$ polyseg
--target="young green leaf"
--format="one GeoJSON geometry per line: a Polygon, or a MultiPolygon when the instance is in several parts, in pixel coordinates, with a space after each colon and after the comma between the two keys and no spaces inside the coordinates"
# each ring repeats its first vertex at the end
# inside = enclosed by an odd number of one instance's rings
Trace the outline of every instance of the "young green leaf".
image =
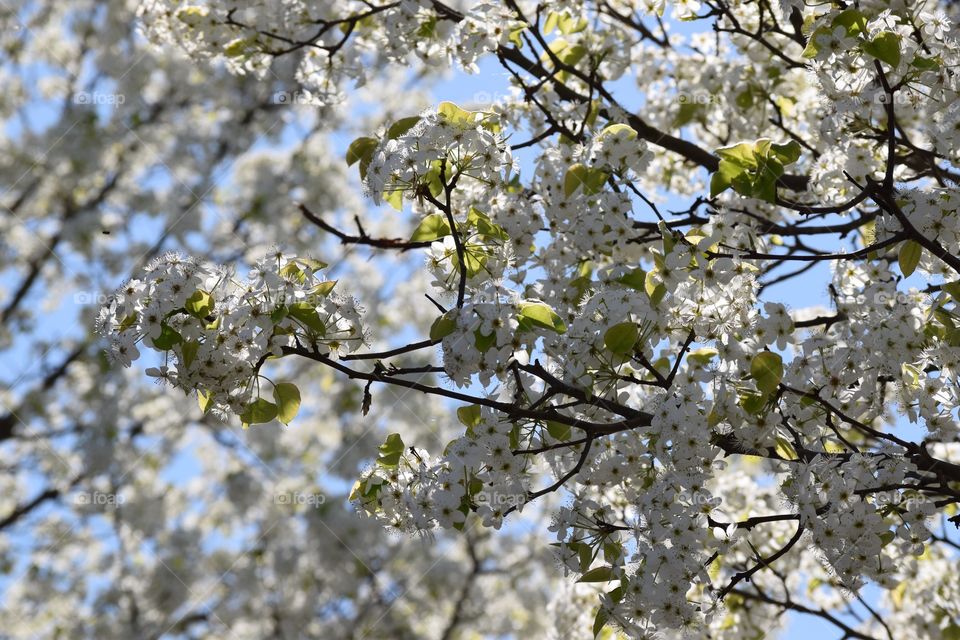
{"type": "Polygon", "coordinates": [[[471,429],[480,423],[481,415],[481,409],[480,405],[468,405],[457,409],[457,416],[460,422],[469,429],[471,429]]]}
{"type": "Polygon", "coordinates": [[[291,383],[283,382],[275,384],[273,391],[273,395],[276,403],[278,420],[283,423],[288,425],[297,415],[301,402],[300,392],[297,386],[291,383]]]}
{"type": "Polygon", "coordinates": [[[317,296],[326,297],[334,288],[338,281],[336,280],[332,280],[328,281],[324,281],[319,283],[311,289],[311,293],[317,296]]]}
{"type": "Polygon", "coordinates": [[[768,396],[776,391],[783,377],[784,369],[781,356],[775,353],[768,351],[764,351],[754,356],[751,362],[751,373],[759,390],[768,396]]]}
{"type": "Polygon", "coordinates": [[[152,340],[153,347],[158,350],[165,351],[171,349],[175,346],[183,341],[182,335],[165,323],[161,323],[161,334],[156,338],[152,340]]]}
{"type": "Polygon", "coordinates": [[[188,313],[200,319],[204,319],[212,313],[214,308],[214,304],[213,299],[208,292],[201,290],[196,290],[186,301],[184,307],[188,313]]]}
{"type": "Polygon", "coordinates": [[[405,446],[400,434],[394,433],[389,435],[385,441],[379,448],[379,455],[377,460],[377,464],[386,468],[396,468],[404,450],[405,446]]]}
{"type": "Polygon", "coordinates": [[[579,162],[570,167],[565,175],[564,182],[564,190],[565,196],[569,197],[579,189],[582,188],[585,195],[594,195],[600,192],[609,176],[609,174],[601,169],[589,168],[579,162]]]}
{"type": "Polygon", "coordinates": [[[535,327],[551,330],[561,334],[565,333],[566,327],[559,315],[547,304],[540,302],[529,302],[520,304],[518,317],[519,327],[522,330],[529,330],[535,327]]]}
{"type": "Polygon", "coordinates": [[[864,52],[886,63],[895,68],[899,65],[901,58],[900,42],[901,38],[898,34],[890,31],[883,31],[878,34],[871,40],[861,45],[864,52]]]}
{"type": "Polygon", "coordinates": [[[260,424],[270,422],[276,418],[278,410],[277,405],[262,398],[258,398],[247,405],[239,415],[244,428],[254,424],[260,424]]]}
{"type": "Polygon", "coordinates": [[[374,152],[379,144],[376,138],[368,137],[360,137],[355,140],[349,145],[346,156],[347,166],[351,166],[355,163],[359,162],[359,171],[361,179],[365,179],[366,175],[366,171],[372,158],[374,152]]]}
{"type": "Polygon", "coordinates": [[[606,582],[614,579],[613,568],[609,566],[601,566],[588,571],[582,575],[578,582],[588,583],[593,582],[606,582]]]}
{"type": "Polygon", "coordinates": [[[213,394],[209,391],[198,388],[197,392],[199,409],[200,408],[205,415],[212,406],[213,400],[213,394]]]}
{"type": "Polygon", "coordinates": [[[636,324],[632,322],[622,322],[611,327],[605,332],[603,340],[607,349],[616,354],[625,355],[631,353],[639,337],[639,330],[636,324]]]}
{"type": "Polygon", "coordinates": [[[908,277],[913,274],[920,261],[922,254],[922,247],[916,242],[912,240],[905,240],[900,247],[898,257],[898,261],[900,269],[904,276],[908,277]]]}
{"type": "Polygon", "coordinates": [[[549,420],[546,423],[547,430],[550,436],[559,441],[567,441],[571,439],[572,433],[572,426],[555,421],[549,420]]]}
{"type": "Polygon", "coordinates": [[[438,113],[452,123],[461,126],[469,125],[475,123],[476,119],[476,113],[464,109],[452,102],[444,101],[438,107],[438,113]]]}
{"type": "Polygon", "coordinates": [[[410,239],[413,242],[433,241],[451,234],[451,229],[445,216],[439,213],[435,213],[427,216],[423,219],[413,233],[410,239]]]}
{"type": "Polygon", "coordinates": [[[416,125],[420,120],[420,116],[412,116],[410,117],[402,118],[396,121],[388,128],[387,137],[390,140],[396,139],[406,133],[416,125]]]}
{"type": "Polygon", "coordinates": [[[189,368],[195,359],[200,345],[198,342],[189,340],[183,342],[181,346],[181,361],[184,367],[189,368]]]}
{"type": "Polygon", "coordinates": [[[429,335],[431,340],[439,340],[453,333],[456,329],[457,325],[452,312],[447,312],[437,318],[430,327],[429,335]]]}

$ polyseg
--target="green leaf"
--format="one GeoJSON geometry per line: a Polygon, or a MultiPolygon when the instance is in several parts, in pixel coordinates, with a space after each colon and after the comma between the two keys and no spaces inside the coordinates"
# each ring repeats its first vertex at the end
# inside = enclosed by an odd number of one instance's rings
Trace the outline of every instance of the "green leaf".
{"type": "MultiPolygon", "coordinates": [[[[583,45],[575,44],[575,45],[564,47],[559,51],[557,56],[562,63],[567,66],[574,67],[578,62],[584,58],[588,51],[583,45]]],[[[561,72],[562,76],[566,77],[566,72],[561,72]]]]}
{"type": "Polygon", "coordinates": [[[666,287],[661,283],[656,283],[656,270],[647,273],[645,280],[644,289],[654,306],[658,305],[665,295],[666,293],[666,287]]]}
{"type": "Polygon", "coordinates": [[[321,335],[325,334],[326,326],[313,305],[307,302],[300,302],[288,306],[289,316],[299,321],[310,330],[321,335]]]}
{"type": "Polygon", "coordinates": [[[559,18],[559,29],[562,34],[566,35],[581,32],[588,26],[588,22],[584,17],[580,16],[575,17],[566,12],[559,18]]]}
{"type": "Polygon", "coordinates": [[[776,391],[783,377],[784,371],[782,359],[780,355],[769,351],[764,351],[754,356],[751,362],[751,373],[757,385],[758,389],[768,396],[776,391]]]}
{"type": "Polygon", "coordinates": [[[118,331],[122,333],[136,324],[138,317],[136,313],[131,313],[124,317],[120,323],[118,327],[118,331]]]}
{"type": "Polygon", "coordinates": [[[301,396],[298,388],[295,384],[284,382],[274,385],[273,394],[277,408],[277,418],[284,424],[288,425],[296,416],[299,410],[301,403],[301,396]]]}
{"type": "Polygon", "coordinates": [[[197,389],[198,400],[198,404],[202,412],[206,414],[212,406],[214,394],[209,391],[201,389],[197,389]]]}
{"type": "Polygon", "coordinates": [[[831,23],[832,27],[840,26],[844,27],[847,36],[853,37],[866,30],[867,24],[867,20],[863,13],[856,9],[848,9],[843,11],[834,18],[831,23]]]}
{"type": "Polygon", "coordinates": [[[569,425],[554,421],[548,420],[546,423],[547,430],[551,437],[559,441],[569,441],[572,435],[572,427],[569,425]]]}
{"type": "Polygon", "coordinates": [[[618,603],[622,601],[624,594],[624,587],[625,586],[621,585],[612,590],[607,593],[608,596],[614,603],[618,603]]]}
{"type": "Polygon", "coordinates": [[[811,33],[807,40],[807,43],[800,56],[807,59],[812,59],[816,57],[819,52],[819,39],[823,36],[829,37],[832,33],[832,29],[825,27],[819,27],[811,33]]]}
{"type": "Polygon", "coordinates": [[[420,116],[412,116],[410,117],[402,118],[394,122],[389,128],[387,132],[387,138],[390,140],[396,139],[406,133],[416,125],[420,120],[420,116]]]}
{"type": "Polygon", "coordinates": [[[286,280],[300,284],[304,284],[307,279],[307,275],[299,265],[292,261],[286,264],[279,270],[279,274],[286,280]]]}
{"type": "Polygon", "coordinates": [[[439,340],[453,333],[456,329],[457,325],[453,313],[448,311],[436,319],[431,326],[429,334],[431,340],[439,340]]]}
{"type": "Polygon", "coordinates": [[[404,190],[396,188],[386,191],[384,194],[383,200],[389,204],[397,211],[402,211],[403,191],[404,190]]]}
{"type": "Polygon", "coordinates": [[[623,322],[613,326],[606,331],[603,338],[605,347],[613,353],[623,355],[631,353],[639,337],[639,330],[636,324],[632,322],[623,322]]]}
{"type": "Polygon", "coordinates": [[[568,169],[564,179],[564,194],[568,197],[582,187],[585,195],[594,195],[600,192],[609,176],[609,174],[601,169],[589,168],[581,163],[576,163],[568,169]]]}
{"type": "MultiPolygon", "coordinates": [[[[960,625],[951,620],[947,626],[941,630],[941,636],[942,640],[960,640],[960,625]]],[[[906,586],[907,582],[902,584],[906,586]]]]}
{"type": "Polygon", "coordinates": [[[452,102],[444,101],[438,107],[438,113],[450,122],[456,125],[461,126],[473,125],[476,121],[476,113],[464,109],[452,102]]]}
{"type": "Polygon", "coordinates": [[[593,560],[593,551],[592,546],[586,543],[581,542],[577,543],[578,562],[581,572],[586,573],[589,569],[590,565],[593,560]]]}
{"type": "Polygon", "coordinates": [[[603,630],[609,619],[609,615],[606,609],[601,606],[598,609],[592,628],[594,638],[597,638],[603,630]]]}
{"type": "Polygon", "coordinates": [[[761,199],[772,203],[776,202],[776,182],[784,173],[784,165],[793,163],[799,158],[801,149],[798,143],[792,140],[785,143],[774,143],[769,139],[763,138],[753,142],[744,142],[734,145],[717,149],[716,153],[720,158],[718,169],[711,178],[711,197],[718,195],[731,186],[740,195],[761,199]]]}
{"type": "Polygon", "coordinates": [[[181,362],[184,367],[189,368],[195,359],[200,345],[197,341],[183,341],[181,348],[181,362]]]}
{"type": "Polygon", "coordinates": [[[394,433],[389,435],[385,441],[379,448],[379,455],[377,459],[377,464],[386,468],[395,468],[398,464],[405,447],[404,443],[399,433],[394,433]]]}
{"type": "Polygon", "coordinates": [[[444,214],[437,213],[426,216],[420,223],[411,236],[410,241],[415,242],[433,241],[451,234],[451,229],[444,214]]]}
{"type": "Polygon", "coordinates": [[[247,405],[239,416],[245,429],[252,424],[269,423],[277,417],[278,410],[277,405],[262,398],[258,398],[247,405]]]}
{"type": "Polygon", "coordinates": [[[518,26],[510,30],[508,37],[509,42],[513,43],[518,49],[523,49],[523,41],[522,34],[527,26],[525,22],[520,26],[518,26]]]}
{"type": "Polygon", "coordinates": [[[183,340],[182,335],[165,323],[161,323],[161,334],[156,338],[152,340],[153,347],[158,350],[164,351],[172,349],[175,345],[180,344],[183,340]]]}
{"type": "Polygon", "coordinates": [[[277,324],[283,321],[289,314],[289,310],[286,306],[282,306],[275,309],[271,314],[271,320],[273,324],[277,324]]]}
{"type": "Polygon", "coordinates": [[[548,14],[544,24],[543,31],[543,35],[549,35],[557,26],[559,22],[560,14],[557,12],[550,11],[548,14]]]}
{"type": "Polygon", "coordinates": [[[902,244],[899,250],[898,261],[900,269],[904,276],[908,277],[913,274],[920,261],[922,254],[922,247],[916,242],[912,240],[905,240],[902,244]]]}
{"type": "Polygon", "coordinates": [[[350,166],[365,159],[369,160],[373,152],[378,145],[377,139],[372,137],[359,137],[352,142],[349,146],[346,155],[346,163],[350,166]]]}
{"type": "Polygon", "coordinates": [[[617,279],[618,282],[638,291],[645,291],[646,273],[642,268],[636,268],[617,279]]]}
{"type": "Polygon", "coordinates": [[[718,355],[718,350],[711,347],[703,347],[689,352],[687,356],[688,361],[701,365],[707,365],[714,357],[718,355]]]}
{"type": "Polygon", "coordinates": [[[322,261],[307,257],[296,257],[291,260],[315,272],[325,268],[329,265],[322,261]]]}
{"type": "Polygon", "coordinates": [[[479,424],[481,419],[481,406],[473,404],[475,405],[468,405],[457,409],[457,416],[460,422],[469,429],[471,429],[479,424]]]}
{"type": "Polygon", "coordinates": [[[475,346],[480,353],[485,353],[496,344],[496,333],[492,332],[486,335],[481,332],[479,328],[474,332],[475,338],[475,346]]]}
{"type": "Polygon", "coordinates": [[[596,582],[606,582],[614,579],[613,568],[609,566],[601,566],[590,570],[583,574],[577,582],[587,583],[596,582]]]}
{"type": "Polygon", "coordinates": [[[223,50],[225,55],[232,58],[241,57],[247,54],[252,48],[253,43],[248,38],[236,38],[225,45],[223,50]]]}
{"type": "Polygon", "coordinates": [[[336,280],[332,280],[328,281],[324,281],[319,283],[311,289],[311,294],[317,296],[326,297],[334,288],[338,281],[336,280]]]}
{"type": "Polygon", "coordinates": [[[797,161],[801,154],[801,145],[795,140],[791,140],[786,143],[771,143],[769,147],[771,154],[777,158],[784,165],[788,165],[797,161]]]}
{"type": "Polygon", "coordinates": [[[799,456],[791,443],[785,437],[778,435],[776,439],[775,451],[781,458],[792,461],[799,460],[799,456]]]}
{"type": "Polygon", "coordinates": [[[186,301],[184,307],[188,313],[200,319],[204,319],[211,314],[214,308],[214,302],[212,297],[208,292],[201,290],[196,290],[186,301]]]}
{"type": "Polygon", "coordinates": [[[746,142],[742,142],[737,144],[719,148],[715,150],[716,155],[723,159],[740,167],[748,169],[756,169],[756,158],[754,151],[757,143],[746,142]]]}
{"type": "Polygon", "coordinates": [[[711,176],[710,191],[710,197],[713,198],[732,186],[734,180],[747,171],[744,167],[740,166],[736,163],[725,160],[719,162],[718,170],[711,176]]]}
{"type": "Polygon", "coordinates": [[[679,128],[684,126],[694,120],[702,110],[703,105],[692,101],[686,101],[681,103],[678,112],[673,121],[673,126],[679,128]]]}
{"type": "Polygon", "coordinates": [[[529,330],[535,327],[551,330],[561,334],[565,333],[566,327],[559,315],[547,304],[540,302],[527,302],[520,305],[518,317],[519,326],[520,330],[529,330]]]}
{"type": "Polygon", "coordinates": [[[603,544],[603,548],[604,558],[609,562],[614,562],[619,559],[623,551],[623,545],[614,540],[606,540],[603,544]]]}
{"type": "Polygon", "coordinates": [[[955,282],[947,283],[942,285],[942,289],[952,297],[956,302],[960,303],[960,281],[955,282]]]}
{"type": "Polygon", "coordinates": [[[423,22],[416,31],[416,35],[421,38],[427,39],[432,38],[436,35],[436,30],[437,18],[435,14],[423,22]]]}
{"type": "Polygon", "coordinates": [[[922,372],[921,369],[914,365],[909,363],[902,363],[901,366],[902,377],[909,388],[919,388],[921,385],[920,381],[922,372]]]}
{"type": "Polygon", "coordinates": [[[620,123],[616,123],[607,126],[598,134],[597,138],[601,139],[607,136],[614,136],[625,133],[628,140],[635,140],[638,136],[638,132],[627,124],[620,123]]]}
{"type": "Polygon", "coordinates": [[[741,407],[750,414],[757,415],[761,414],[764,410],[768,402],[767,396],[757,393],[741,393],[739,397],[741,407]]]}
{"type": "Polygon", "coordinates": [[[365,179],[367,169],[372,158],[374,152],[378,145],[377,139],[370,137],[360,137],[355,140],[349,145],[346,156],[347,166],[351,166],[355,163],[359,162],[359,171],[361,179],[365,179]]]}
{"type": "Polygon", "coordinates": [[[911,61],[911,65],[920,70],[931,70],[940,68],[943,63],[939,56],[930,58],[918,55],[915,55],[911,61]]]}
{"type": "Polygon", "coordinates": [[[863,240],[864,247],[868,247],[876,242],[876,220],[871,220],[860,227],[859,230],[863,240]]]}
{"type": "Polygon", "coordinates": [[[882,61],[895,68],[899,65],[901,59],[900,42],[900,38],[899,34],[888,31],[883,31],[878,34],[870,41],[862,44],[862,50],[866,53],[882,61]]]}

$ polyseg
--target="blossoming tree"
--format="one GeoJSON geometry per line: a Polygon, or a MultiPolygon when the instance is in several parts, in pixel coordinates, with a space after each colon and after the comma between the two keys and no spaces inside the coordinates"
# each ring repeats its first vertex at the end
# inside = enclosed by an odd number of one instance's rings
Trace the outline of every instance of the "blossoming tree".
{"type": "MultiPolygon", "coordinates": [[[[296,381],[305,398],[295,429],[241,431],[239,420],[224,424],[143,377],[143,370],[109,366],[94,327],[103,294],[174,248],[223,264],[265,255],[279,242],[288,250],[326,252],[325,234],[288,205],[294,195],[346,220],[363,213],[361,198],[350,195],[345,166],[329,134],[343,123],[338,111],[326,110],[319,125],[315,109],[284,99],[298,90],[292,72],[277,65],[272,85],[210,67],[203,70],[172,48],[157,49],[142,36],[136,13],[139,1],[29,1],[0,5],[0,72],[3,82],[0,176],[0,601],[0,635],[4,638],[233,638],[456,638],[466,630],[493,636],[544,634],[548,621],[527,611],[550,607],[556,562],[528,531],[516,530],[505,540],[480,527],[424,542],[391,534],[375,521],[358,519],[347,501],[352,477],[374,459],[386,425],[425,445],[454,436],[442,403],[417,394],[380,400],[360,422],[354,416],[363,396],[350,380],[318,374],[292,362],[277,374],[296,381]]],[[[367,309],[364,319],[387,333],[428,330],[433,313],[403,307],[403,293],[429,288],[429,278],[413,273],[403,282],[388,282],[378,261],[360,251],[338,256],[328,269],[350,280],[367,309]]],[[[411,91],[395,106],[416,111],[428,104],[426,92],[411,91]]],[[[372,120],[386,113],[360,94],[355,97],[372,120]]],[[[384,231],[371,219],[370,232],[384,231]]],[[[212,312],[222,316],[222,298],[212,312]]]]}
{"type": "MultiPolygon", "coordinates": [[[[265,251],[247,276],[225,261],[169,254],[154,261],[118,290],[98,318],[114,361],[127,365],[146,349],[160,354],[150,374],[195,397],[203,411],[246,426],[295,421],[311,377],[333,374],[362,388],[356,419],[389,399],[390,388],[442,400],[457,434],[427,450],[398,421],[350,492],[357,509],[401,531],[500,529],[557,496],[564,500],[540,531],[554,533],[553,552],[582,589],[552,609],[567,633],[754,638],[772,632],[785,610],[819,618],[845,638],[960,637],[960,596],[955,557],[960,475],[957,457],[960,348],[960,75],[960,43],[949,5],[926,2],[681,1],[329,2],[302,0],[180,2],[149,0],[140,8],[145,32],[158,47],[176,47],[204,69],[225,67],[254,86],[292,73],[302,95],[324,114],[371,83],[427,81],[454,67],[482,88],[495,68],[509,75],[511,90],[487,106],[438,101],[431,107],[364,120],[341,165],[355,165],[363,193],[383,233],[333,219],[330,204],[306,192],[282,204],[298,221],[349,249],[370,248],[386,263],[422,252],[430,282],[403,302],[404,313],[433,315],[420,335],[386,334],[377,314],[360,313],[369,282],[327,274],[329,267],[300,242],[265,251]],[[800,287],[829,295],[829,307],[806,308],[800,287]],[[407,215],[416,221],[410,234],[398,234],[407,215]]],[[[287,431],[257,425],[258,437],[287,431]]]]}

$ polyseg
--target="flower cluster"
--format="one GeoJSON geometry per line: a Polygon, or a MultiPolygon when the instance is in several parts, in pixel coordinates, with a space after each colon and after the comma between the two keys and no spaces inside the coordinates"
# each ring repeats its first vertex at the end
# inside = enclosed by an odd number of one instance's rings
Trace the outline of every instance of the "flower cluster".
{"type": "Polygon", "coordinates": [[[237,280],[230,269],[208,265],[196,259],[175,254],[164,255],[147,266],[139,278],[130,281],[117,290],[99,316],[98,331],[110,339],[109,355],[125,367],[140,356],[139,344],[164,354],[161,366],[147,369],[147,373],[187,392],[197,391],[202,408],[223,416],[229,413],[239,414],[245,423],[266,422],[277,416],[288,423],[290,418],[281,410],[292,401],[284,394],[295,394],[299,406],[299,393],[281,383],[273,385],[277,405],[260,398],[260,367],[269,356],[281,356],[288,347],[305,346],[321,354],[353,352],[365,342],[356,301],[332,292],[336,281],[322,281],[318,274],[325,264],[309,258],[285,258],[276,253],[259,260],[247,280],[237,280]]]}
{"type": "Polygon", "coordinates": [[[458,415],[466,428],[465,435],[448,443],[444,456],[430,459],[426,452],[413,448],[406,449],[399,434],[392,434],[381,447],[377,463],[363,474],[354,487],[351,497],[364,511],[386,522],[393,528],[405,531],[428,530],[436,526],[462,528],[467,514],[474,511],[482,520],[484,525],[499,529],[505,515],[522,509],[529,496],[525,474],[526,460],[514,453],[519,437],[515,426],[504,420],[488,408],[474,405],[460,410],[458,415]]]}
{"type": "Polygon", "coordinates": [[[495,183],[502,182],[504,173],[513,167],[513,160],[499,132],[496,116],[490,113],[465,111],[453,103],[445,102],[436,109],[427,110],[418,117],[398,121],[387,131],[369,157],[361,160],[365,165],[364,186],[374,201],[389,200],[393,194],[400,195],[405,192],[411,197],[420,197],[429,192],[434,198],[461,179],[495,183]]]}
{"type": "Polygon", "coordinates": [[[921,495],[881,489],[900,486],[912,467],[892,450],[879,463],[861,455],[855,455],[843,462],[820,457],[807,464],[797,466],[783,486],[784,493],[797,503],[801,525],[812,534],[816,547],[843,587],[856,591],[870,578],[887,587],[896,586],[894,580],[895,558],[884,548],[898,538],[905,552],[921,555],[931,534],[925,522],[934,512],[933,504],[921,495]],[[891,530],[890,517],[899,520],[891,530]]]}

